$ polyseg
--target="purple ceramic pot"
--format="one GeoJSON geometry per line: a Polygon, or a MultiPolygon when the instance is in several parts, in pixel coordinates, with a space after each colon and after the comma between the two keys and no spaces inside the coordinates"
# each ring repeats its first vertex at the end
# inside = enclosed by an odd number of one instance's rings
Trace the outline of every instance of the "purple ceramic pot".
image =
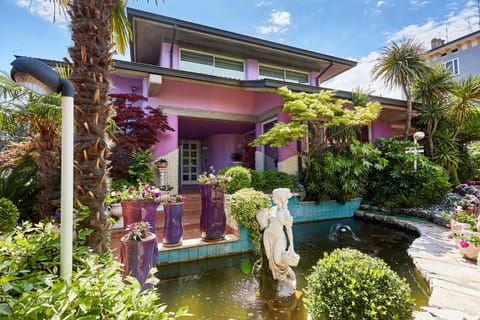
{"type": "Polygon", "coordinates": [[[164,220],[163,239],[162,241],[164,246],[177,246],[182,244],[183,236],[183,226],[182,222],[183,208],[183,203],[177,203],[173,204],[163,204],[164,212],[164,220]]]}
{"type": "Polygon", "coordinates": [[[125,228],[130,224],[142,221],[150,223],[150,232],[155,233],[155,225],[157,208],[158,204],[154,201],[121,201],[122,208],[123,226],[125,228]]]}
{"type": "Polygon", "coordinates": [[[201,206],[200,227],[202,240],[207,241],[221,240],[224,238],[226,229],[226,218],[224,208],[224,192],[220,190],[213,185],[200,185],[202,208],[201,206]]]}
{"type": "Polygon", "coordinates": [[[120,260],[124,265],[124,276],[129,275],[136,278],[142,286],[142,290],[143,290],[152,286],[151,284],[145,284],[146,280],[150,277],[150,269],[155,266],[158,251],[157,244],[157,239],[155,234],[151,234],[147,239],[141,241],[127,240],[123,236],[121,240],[120,256],[120,260]]]}

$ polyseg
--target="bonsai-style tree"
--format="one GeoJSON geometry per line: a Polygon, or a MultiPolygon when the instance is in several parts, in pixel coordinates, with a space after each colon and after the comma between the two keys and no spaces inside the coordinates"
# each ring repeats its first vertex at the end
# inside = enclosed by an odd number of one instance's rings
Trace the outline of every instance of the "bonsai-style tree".
{"type": "MultiPolygon", "coordinates": [[[[322,154],[332,143],[336,143],[339,149],[346,147],[354,138],[354,129],[368,124],[377,118],[381,108],[380,103],[366,100],[364,95],[361,103],[355,96],[356,106],[350,101],[336,98],[334,91],[323,90],[317,93],[293,92],[286,87],[282,87],[277,90],[284,100],[283,111],[289,114],[291,121],[287,123],[281,122],[276,123],[269,131],[263,134],[253,141],[253,145],[268,144],[275,148],[284,145],[290,146],[292,142],[308,137],[308,146],[300,154],[304,168],[304,182],[309,182],[312,160],[322,154]],[[326,134],[328,128],[328,138],[326,134]]],[[[360,95],[361,91],[355,91],[360,95]]]]}
{"type": "Polygon", "coordinates": [[[143,108],[134,104],[148,99],[144,97],[136,94],[110,94],[117,115],[111,118],[115,121],[116,129],[113,134],[113,138],[116,143],[109,158],[111,162],[111,169],[110,174],[113,179],[117,179],[124,178],[128,173],[129,166],[132,164],[133,157],[133,153],[138,150],[147,150],[158,142],[158,132],[174,131],[168,124],[167,116],[162,113],[158,108],[154,108],[150,106],[143,108]]]}

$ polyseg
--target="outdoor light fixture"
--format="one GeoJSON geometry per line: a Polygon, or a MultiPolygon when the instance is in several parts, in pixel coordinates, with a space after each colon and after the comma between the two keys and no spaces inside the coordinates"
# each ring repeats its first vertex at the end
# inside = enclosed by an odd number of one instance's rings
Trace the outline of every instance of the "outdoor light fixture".
{"type": "Polygon", "coordinates": [[[62,120],[61,179],[61,233],[60,256],[60,276],[65,280],[70,281],[72,270],[73,216],[73,157],[74,135],[74,106],[73,102],[74,90],[72,83],[67,79],[61,78],[57,72],[39,60],[27,57],[18,57],[12,63],[11,78],[22,86],[40,95],[49,95],[53,93],[62,93],[62,120]]]}
{"type": "Polygon", "coordinates": [[[413,136],[414,144],[414,169],[416,172],[417,168],[417,158],[418,150],[417,148],[418,144],[418,140],[422,140],[425,136],[425,133],[421,131],[417,131],[419,132],[415,132],[413,136]]]}

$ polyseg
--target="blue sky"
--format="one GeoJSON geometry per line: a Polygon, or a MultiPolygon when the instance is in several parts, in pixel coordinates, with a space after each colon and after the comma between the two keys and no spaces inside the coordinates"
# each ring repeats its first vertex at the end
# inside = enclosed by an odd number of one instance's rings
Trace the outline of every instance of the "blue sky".
{"type": "MultiPolygon", "coordinates": [[[[358,86],[371,90],[378,95],[399,97],[398,91],[390,92],[380,83],[371,82],[369,74],[373,63],[379,55],[379,49],[403,38],[413,36],[429,49],[431,39],[435,37],[451,40],[479,29],[478,0],[282,0],[166,0],[155,5],[155,0],[130,0],[128,6],[142,10],[282,43],[289,45],[357,61],[357,67],[339,76],[324,85],[332,88],[348,90],[358,86]]],[[[53,6],[49,0],[3,0],[0,16],[1,25],[0,34],[2,41],[0,52],[0,70],[9,71],[14,55],[21,55],[60,60],[68,56],[68,47],[72,44],[66,17],[56,11],[54,22],[53,6]]],[[[129,56],[117,56],[117,59],[128,60],[129,56]]]]}

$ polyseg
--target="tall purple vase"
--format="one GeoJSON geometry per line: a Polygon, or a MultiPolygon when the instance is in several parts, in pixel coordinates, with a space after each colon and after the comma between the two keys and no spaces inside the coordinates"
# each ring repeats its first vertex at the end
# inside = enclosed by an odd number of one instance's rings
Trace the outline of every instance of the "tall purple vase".
{"type": "Polygon", "coordinates": [[[146,280],[150,277],[150,269],[155,266],[157,255],[157,237],[152,233],[150,237],[142,241],[128,240],[122,237],[121,241],[120,256],[120,260],[124,265],[124,276],[130,275],[136,278],[142,286],[142,290],[152,287],[152,284],[145,284],[146,280]]]}
{"type": "Polygon", "coordinates": [[[226,229],[226,217],[224,209],[224,192],[220,190],[213,185],[200,185],[202,207],[201,209],[200,224],[201,238],[205,241],[210,241],[221,240],[224,238],[226,229]]]}
{"type": "Polygon", "coordinates": [[[164,220],[163,239],[162,241],[164,246],[168,247],[171,246],[178,246],[182,244],[183,236],[183,225],[182,221],[183,211],[183,203],[177,203],[173,204],[163,204],[164,212],[164,220]]]}
{"type": "Polygon", "coordinates": [[[156,213],[158,204],[154,201],[121,201],[122,208],[123,226],[125,229],[130,224],[142,221],[149,222],[150,226],[150,232],[155,233],[155,229],[156,213]]]}

